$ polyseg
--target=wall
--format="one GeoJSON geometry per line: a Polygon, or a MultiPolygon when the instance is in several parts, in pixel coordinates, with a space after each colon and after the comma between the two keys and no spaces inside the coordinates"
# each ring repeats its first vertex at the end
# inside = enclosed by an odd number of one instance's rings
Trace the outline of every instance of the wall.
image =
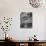
{"type": "MultiPolygon", "coordinates": [[[[46,14],[45,11],[46,13],[46,8],[43,4],[43,7],[37,8],[36,9],[30,6],[29,1],[27,0],[0,0],[0,18],[5,16],[8,17],[13,17],[13,20],[12,25],[10,31],[7,32],[9,33],[18,40],[26,40],[30,38],[28,37],[32,37],[35,33],[37,35],[37,39],[42,40],[46,39],[45,36],[46,32],[45,34],[46,27],[45,29],[46,25],[45,27],[45,20],[46,22],[45,18],[46,14]],[[20,14],[22,11],[27,12],[32,12],[33,14],[33,19],[32,17],[33,21],[33,27],[30,29],[21,29],[20,26],[20,14]]],[[[1,33],[5,34],[1,31],[0,30],[0,35],[2,35],[1,33]]],[[[1,36],[0,37],[1,40],[2,38],[5,39],[1,36]]]]}

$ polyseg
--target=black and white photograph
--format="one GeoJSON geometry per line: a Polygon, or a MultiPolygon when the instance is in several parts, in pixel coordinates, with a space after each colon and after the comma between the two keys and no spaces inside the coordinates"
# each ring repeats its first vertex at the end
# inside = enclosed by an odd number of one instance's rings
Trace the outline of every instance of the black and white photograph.
{"type": "Polygon", "coordinates": [[[32,12],[21,12],[20,17],[20,28],[32,28],[32,12]]]}

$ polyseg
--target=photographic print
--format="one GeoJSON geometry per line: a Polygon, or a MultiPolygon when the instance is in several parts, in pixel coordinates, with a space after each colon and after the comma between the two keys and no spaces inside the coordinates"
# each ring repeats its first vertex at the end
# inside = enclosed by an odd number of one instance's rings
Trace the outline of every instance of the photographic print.
{"type": "Polygon", "coordinates": [[[21,12],[20,17],[20,27],[23,28],[32,28],[32,12],[21,12]]]}

